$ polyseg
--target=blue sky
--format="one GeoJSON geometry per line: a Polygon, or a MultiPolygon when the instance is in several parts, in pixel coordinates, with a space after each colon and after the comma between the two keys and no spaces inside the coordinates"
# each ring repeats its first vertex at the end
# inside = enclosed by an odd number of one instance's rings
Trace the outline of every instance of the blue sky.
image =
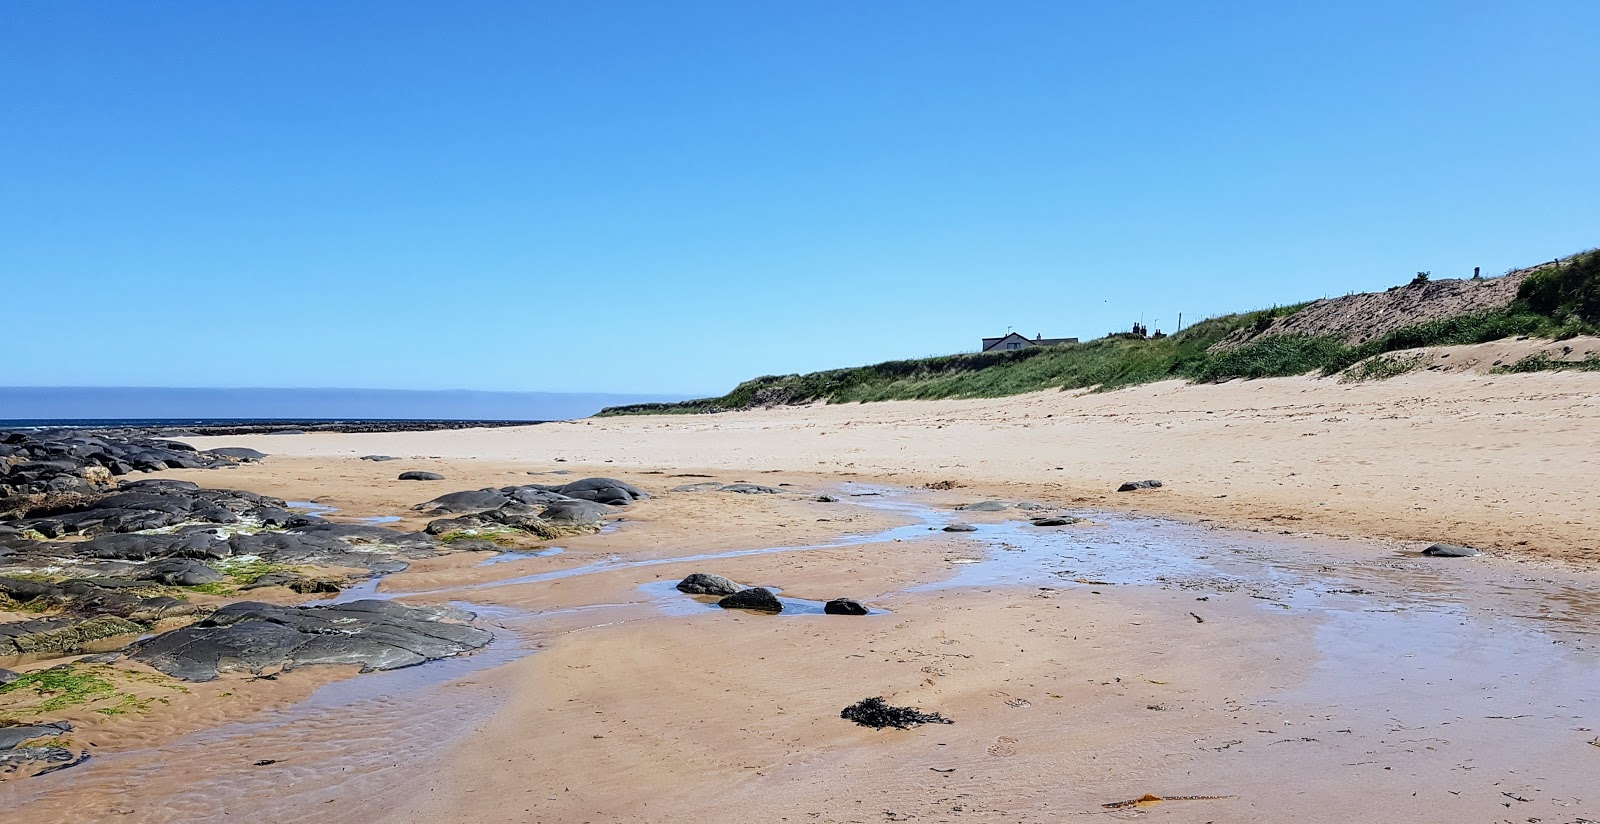
{"type": "Polygon", "coordinates": [[[1600,65],[1592,57],[1600,3],[1290,3],[610,2],[18,2],[0,5],[0,281],[9,331],[0,385],[300,386],[712,393],[747,377],[971,349],[1010,326],[1028,334],[1096,336],[1139,319],[1170,329],[1175,320],[1389,286],[1427,269],[1437,277],[1504,270],[1600,244],[1600,65]]]}

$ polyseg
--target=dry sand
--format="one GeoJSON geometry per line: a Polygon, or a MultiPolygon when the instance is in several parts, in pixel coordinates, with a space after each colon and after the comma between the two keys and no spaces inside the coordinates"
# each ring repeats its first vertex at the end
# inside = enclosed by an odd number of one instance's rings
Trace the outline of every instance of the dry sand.
{"type": "MultiPolygon", "coordinates": [[[[714,416],[604,420],[456,432],[227,438],[275,456],[240,470],[167,474],[338,506],[348,515],[400,515],[420,527],[408,505],[456,489],[562,479],[527,472],[605,473],[657,491],[705,479],[791,485],[777,496],[669,492],[627,509],[620,530],[561,542],[564,553],[480,567],[481,555],[443,555],[383,580],[379,589],[419,602],[470,601],[502,638],[500,652],[341,682],[359,701],[259,716],[263,723],[109,752],[90,766],[2,788],[15,820],[416,822],[1061,821],[1087,816],[1195,821],[1580,821],[1600,818],[1594,782],[1600,674],[1591,626],[1600,613],[1592,527],[1598,375],[1484,376],[1438,371],[1363,386],[1299,379],[1182,388],[1166,384],[1102,395],[1040,394],[1011,399],[784,409],[714,416]],[[1018,513],[949,513],[954,504],[993,497],[1040,501],[1100,520],[1063,529],[1051,575],[1019,547],[938,533],[827,548],[686,562],[673,559],[748,548],[816,544],[911,523],[910,512],[848,497],[847,482],[915,487],[943,479],[960,487],[908,494],[937,513],[1003,529],[1018,513]],[[800,598],[859,597],[891,613],[860,618],[661,611],[686,600],[640,588],[694,571],[716,572],[800,598]],[[956,724],[873,732],[838,719],[842,706],[875,694],[950,715],[956,724]],[[1432,539],[1486,546],[1501,558],[1442,561],[1402,553],[1432,539]],[[1015,550],[1027,573],[969,586],[938,585],[1015,550]],[[1168,482],[1160,491],[1115,494],[1116,483],[1152,476],[1168,482]],[[1195,527],[1117,514],[1119,508],[1213,522],[1195,527]],[[437,469],[447,482],[398,483],[404,469],[437,469]],[[524,580],[523,576],[638,561],[572,577],[524,580]],[[1107,809],[1143,795],[1202,798],[1107,809]],[[354,459],[373,452],[406,457],[381,464],[354,459]]],[[[206,712],[202,690],[184,712],[206,712]]]]}

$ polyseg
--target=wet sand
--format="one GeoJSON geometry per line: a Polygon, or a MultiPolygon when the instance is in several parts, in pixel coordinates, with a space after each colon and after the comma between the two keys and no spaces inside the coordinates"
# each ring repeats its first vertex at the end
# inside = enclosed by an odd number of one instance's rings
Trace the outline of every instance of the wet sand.
{"type": "MultiPolygon", "coordinates": [[[[1490,558],[1430,559],[1414,554],[1420,543],[1372,537],[1438,528],[1437,516],[1398,505],[1465,487],[1491,497],[1540,470],[1549,482],[1518,500],[1547,519],[1576,497],[1559,490],[1594,471],[1587,456],[1556,461],[1545,441],[1576,440],[1594,405],[1586,384],[1535,380],[1466,405],[1481,443],[1506,446],[1505,470],[1474,455],[1427,455],[1427,467],[1474,465],[1475,474],[1383,497],[1379,490],[1406,460],[1376,449],[1341,456],[1378,514],[1348,523],[1292,505],[1308,492],[1232,471],[1215,454],[1241,448],[1251,460],[1320,466],[1316,449],[1291,454],[1273,429],[1305,415],[1266,404],[1252,440],[1188,434],[1218,397],[1163,397],[1175,435],[1130,410],[1095,424],[1094,404],[1144,404],[1124,396],[1020,398],[1023,417],[981,423],[975,411],[860,408],[880,418],[839,421],[843,408],[566,425],[480,433],[434,433],[409,454],[387,436],[273,436],[251,444],[279,456],[236,470],[165,474],[340,507],[340,517],[399,516],[402,529],[422,526],[408,506],[447,491],[604,474],[664,493],[628,508],[615,531],[558,542],[561,552],[486,564],[492,553],[461,553],[421,561],[363,594],[469,606],[499,637],[485,652],[395,672],[360,675],[308,668],[274,682],[311,695],[218,715],[220,685],[196,690],[182,724],[168,711],[85,726],[102,745],[90,764],[41,778],[0,783],[0,820],[420,822],[424,821],[1059,821],[1087,815],[1184,821],[1600,821],[1593,777],[1600,764],[1599,576],[1573,551],[1583,523],[1532,522],[1490,558]],[[852,596],[886,611],[873,616],[761,615],[714,610],[669,588],[692,571],[714,572],[807,600],[852,596]],[[1142,431],[1150,441],[1138,463],[1182,443],[1208,443],[1209,464],[1191,455],[1147,473],[1107,468],[1056,483],[1021,480],[1061,437],[1077,452],[1106,450],[1142,431]],[[956,722],[904,731],[863,729],[837,717],[843,706],[872,695],[942,713],[956,722]],[[772,454],[811,413],[852,468],[772,454]],[[1089,521],[1060,528],[1031,527],[1020,512],[955,512],[955,505],[994,497],[1038,502],[1089,521]],[[893,419],[938,414],[976,441],[964,467],[945,466],[943,429],[912,426],[896,441],[893,419]],[[780,496],[662,492],[700,479],[788,484],[780,496]],[[1132,497],[1089,492],[1092,483],[1164,474],[1173,488],[1132,497]],[[1211,512],[1191,482],[1251,493],[1211,512]],[[1072,402],[1078,427],[1034,426],[1039,411],[1072,402]],[[350,452],[448,456],[470,447],[475,455],[371,463],[350,452]],[[403,469],[438,469],[449,481],[406,484],[392,480],[403,469]],[[941,475],[965,485],[945,492],[915,488],[941,475]],[[976,534],[935,531],[956,519],[978,525],[976,534]],[[1107,808],[1148,794],[1182,800],[1107,808]],[[1199,481],[1172,474],[1177,466],[1206,467],[1199,481]],[[1177,520],[1128,511],[1185,513],[1177,520]]],[[[1339,438],[1352,446],[1404,409],[1440,424],[1417,429],[1427,439],[1452,426],[1439,399],[1380,410],[1339,438]]],[[[1459,519],[1446,540],[1492,542],[1490,520],[1459,519]]],[[[1290,380],[1247,392],[1292,394],[1305,388],[1290,380]]]]}

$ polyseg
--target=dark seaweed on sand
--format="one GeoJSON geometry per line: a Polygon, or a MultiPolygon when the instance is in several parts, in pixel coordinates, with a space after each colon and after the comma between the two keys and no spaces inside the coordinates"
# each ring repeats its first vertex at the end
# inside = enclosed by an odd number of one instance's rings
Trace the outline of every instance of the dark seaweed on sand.
{"type": "Polygon", "coordinates": [[[909,707],[898,707],[887,705],[882,696],[866,698],[844,709],[841,713],[841,718],[852,721],[860,725],[880,729],[888,727],[907,729],[924,723],[953,724],[952,720],[948,719],[937,713],[928,713],[909,707]]]}

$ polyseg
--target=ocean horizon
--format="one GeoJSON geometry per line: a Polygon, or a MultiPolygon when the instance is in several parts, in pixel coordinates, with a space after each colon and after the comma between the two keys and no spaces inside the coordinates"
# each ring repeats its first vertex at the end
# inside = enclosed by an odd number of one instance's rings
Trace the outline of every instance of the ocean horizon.
{"type": "Polygon", "coordinates": [[[404,390],[299,388],[65,387],[0,387],[0,426],[143,424],[150,425],[262,422],[365,421],[546,421],[585,418],[608,406],[687,399],[687,395],[483,391],[467,390],[404,390]]]}

